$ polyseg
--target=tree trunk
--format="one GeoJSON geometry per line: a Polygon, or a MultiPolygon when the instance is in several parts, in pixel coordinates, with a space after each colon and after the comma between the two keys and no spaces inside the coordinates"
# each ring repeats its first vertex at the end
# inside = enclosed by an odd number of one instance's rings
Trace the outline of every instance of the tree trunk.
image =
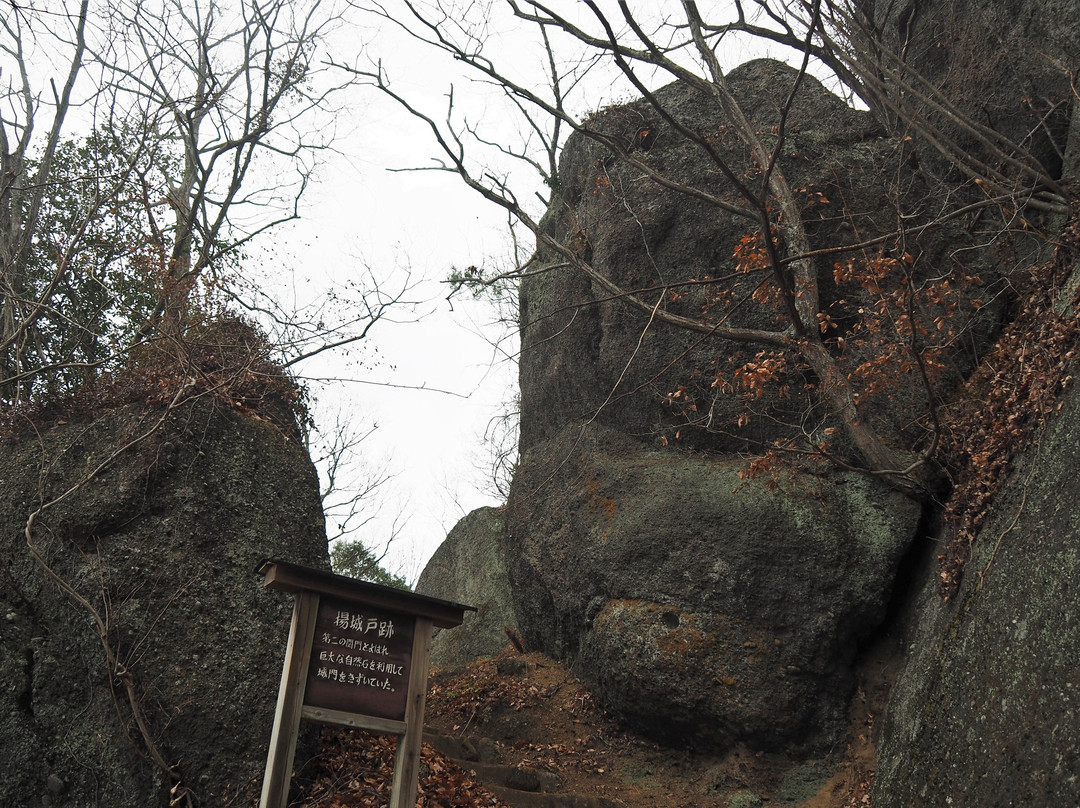
{"type": "Polygon", "coordinates": [[[857,403],[849,379],[837,366],[834,358],[820,341],[811,338],[800,343],[799,351],[819,380],[819,391],[832,411],[840,420],[846,432],[866,462],[869,471],[881,477],[893,487],[910,496],[920,498],[926,494],[927,486],[922,479],[925,460],[913,452],[899,451],[885,444],[878,433],[868,425],[857,403]]]}

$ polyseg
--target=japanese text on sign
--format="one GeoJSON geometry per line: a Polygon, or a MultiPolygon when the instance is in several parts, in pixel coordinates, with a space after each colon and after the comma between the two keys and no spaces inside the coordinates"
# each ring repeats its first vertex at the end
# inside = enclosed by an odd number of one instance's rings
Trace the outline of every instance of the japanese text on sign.
{"type": "Polygon", "coordinates": [[[406,616],[386,614],[358,604],[324,600],[320,604],[310,661],[304,703],[313,706],[400,720],[404,715],[408,682],[414,620],[406,616]]]}

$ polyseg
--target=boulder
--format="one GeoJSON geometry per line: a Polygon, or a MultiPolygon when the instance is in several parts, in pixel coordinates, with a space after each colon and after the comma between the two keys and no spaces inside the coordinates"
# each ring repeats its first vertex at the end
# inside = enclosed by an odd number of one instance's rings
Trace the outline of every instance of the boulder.
{"type": "Polygon", "coordinates": [[[170,411],[132,403],[90,420],[68,418],[38,426],[38,433],[5,445],[0,453],[0,683],[0,804],[7,806],[109,805],[118,808],[166,807],[187,788],[197,805],[249,804],[258,793],[267,752],[291,611],[290,598],[262,588],[254,568],[267,556],[329,569],[317,474],[293,429],[238,413],[214,399],[203,398],[170,411]],[[137,722],[142,720],[162,762],[173,768],[180,784],[150,759],[137,722]],[[52,499],[32,527],[34,560],[24,532],[30,513],[52,499]],[[130,709],[129,691],[139,704],[139,716],[130,709]]]}
{"type": "Polygon", "coordinates": [[[432,664],[440,666],[459,664],[498,654],[508,644],[506,629],[516,630],[517,624],[513,609],[505,560],[503,509],[485,507],[473,511],[456,524],[425,567],[416,584],[416,592],[476,607],[477,611],[465,613],[463,624],[451,630],[437,630],[432,646],[432,664]]]}
{"type": "MultiPolygon", "coordinates": [[[[891,0],[875,0],[865,5],[874,21],[873,28],[892,52],[902,53],[909,74],[916,74],[974,124],[988,128],[1035,159],[1052,179],[1062,177],[1069,130],[1076,96],[1070,85],[1077,57],[1076,42],[1080,40],[1080,3],[1076,0],[1015,0],[1009,3],[986,3],[979,0],[920,0],[898,3],[891,0]]],[[[964,151],[1008,172],[999,157],[988,151],[985,137],[978,137],[956,125],[953,119],[914,99],[918,97],[909,93],[906,102],[925,115],[964,151]]],[[[950,169],[928,141],[922,140],[919,152],[923,163],[945,174],[950,169]]],[[[872,46],[867,43],[860,46],[863,53],[872,46]]],[[[1071,172],[1076,172],[1075,154],[1071,172]]]]}
{"type": "MultiPolygon", "coordinates": [[[[718,376],[732,384],[737,370],[763,347],[732,343],[659,322],[608,293],[562,259],[541,249],[538,259],[552,268],[525,275],[520,289],[521,450],[556,435],[565,425],[585,418],[658,444],[665,440],[708,451],[752,451],[781,438],[802,437],[814,399],[807,372],[792,360],[784,375],[788,395],[777,386],[751,401],[714,383],[718,376]]],[[[802,214],[813,249],[838,246],[895,232],[899,208],[912,231],[901,246],[885,242],[884,249],[910,254],[917,284],[953,274],[981,276],[983,287],[965,289],[964,301],[948,320],[963,325],[966,339],[953,340],[943,357],[948,368],[937,383],[939,395],[961,380],[993,337],[1008,296],[1001,294],[1000,275],[973,246],[973,236],[958,219],[920,232],[914,227],[948,207],[947,191],[926,184],[915,166],[897,182],[897,166],[909,164],[904,140],[886,136],[869,113],[855,111],[811,77],[804,77],[786,118],[786,136],[779,163],[802,202],[802,214]]],[[[614,282],[677,315],[697,317],[717,300],[743,301],[725,322],[735,326],[776,330],[781,312],[772,304],[749,302],[761,278],[735,273],[734,248],[755,229],[752,222],[658,183],[577,132],[568,139],[560,161],[559,191],[542,224],[546,232],[614,282]]],[[[633,154],[670,179],[740,204],[740,197],[704,150],[687,141],[643,101],[605,109],[587,120],[588,126],[630,144],[644,127],[650,131],[650,143],[633,154]]],[[[731,71],[727,80],[767,147],[776,147],[775,132],[797,72],[780,62],[756,59],[731,71]]],[[[714,149],[739,173],[754,176],[745,151],[716,102],[683,83],[670,84],[655,93],[665,108],[688,128],[712,136],[714,149]]],[[[834,281],[835,254],[816,258],[821,297],[839,327],[831,336],[848,336],[848,348],[835,350],[841,372],[851,375],[870,355],[858,349],[851,331],[876,300],[856,283],[834,281]]],[[[925,436],[926,390],[914,371],[886,395],[866,398],[867,415],[881,435],[906,448],[925,436]]],[[[815,412],[811,421],[821,430],[838,424],[815,412]]],[[[927,323],[939,314],[925,301],[927,323]]],[[[709,310],[717,319],[724,305],[709,310]]]]}
{"type": "Polygon", "coordinates": [[[959,593],[949,604],[940,600],[934,553],[927,560],[922,587],[907,617],[906,658],[892,691],[879,742],[873,804],[879,808],[952,805],[956,808],[994,808],[1001,805],[1046,808],[1080,804],[1080,613],[1076,594],[1080,589],[1080,529],[1076,517],[1080,486],[1074,459],[1080,439],[1080,395],[1074,386],[1065,395],[1063,406],[1043,435],[1020,459],[998,496],[973,548],[959,593]]]}
{"type": "Polygon", "coordinates": [[[725,746],[742,742],[759,749],[807,752],[824,749],[838,738],[854,683],[850,667],[859,641],[881,622],[899,560],[915,534],[920,518],[919,505],[858,473],[786,474],[772,484],[740,479],[741,462],[647,448],[605,427],[576,425],[525,454],[514,479],[507,520],[508,565],[518,619],[527,645],[569,660],[606,707],[637,728],[664,741],[725,746]]]}

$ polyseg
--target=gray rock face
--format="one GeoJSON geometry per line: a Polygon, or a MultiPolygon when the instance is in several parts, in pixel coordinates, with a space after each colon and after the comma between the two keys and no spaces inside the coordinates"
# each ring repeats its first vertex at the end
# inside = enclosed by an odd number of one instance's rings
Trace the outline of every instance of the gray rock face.
{"type": "MultiPolygon", "coordinates": [[[[270,734],[291,609],[290,598],[263,589],[254,571],[259,560],[270,557],[329,568],[316,473],[303,449],[270,423],[242,417],[204,401],[178,409],[147,439],[118,455],[101,475],[42,515],[34,529],[35,544],[46,563],[101,615],[117,660],[130,677],[161,756],[175,768],[200,805],[226,805],[258,793],[270,734]]],[[[89,612],[56,585],[30,557],[22,528],[38,503],[63,493],[108,456],[156,423],[161,414],[133,406],[86,424],[57,424],[0,452],[0,542],[0,806],[105,805],[126,808],[170,805],[169,779],[138,753],[139,738],[122,680],[111,675],[89,612]]]]}
{"type": "MultiPolygon", "coordinates": [[[[885,43],[893,51],[903,53],[905,62],[969,119],[998,133],[1035,158],[1054,179],[1062,176],[1062,161],[1075,99],[1070,86],[1070,73],[1077,60],[1076,42],[1080,41],[1080,3],[1075,0],[1014,0],[1008,3],[988,3],[977,0],[875,0],[867,5],[885,43]]],[[[985,143],[924,106],[919,108],[970,154],[989,159],[1000,169],[1002,161],[990,156],[985,143]]],[[[923,143],[920,154],[927,163],[942,163],[928,143],[923,143]]]]}
{"type": "Polygon", "coordinates": [[[937,592],[936,565],[931,558],[906,641],[909,654],[893,689],[879,744],[873,803],[880,808],[953,805],[957,808],[996,808],[1004,805],[1043,808],[1080,804],[1080,604],[1080,527],[1077,522],[1080,482],[1074,461],[1080,440],[1080,398],[1075,387],[1066,394],[1065,406],[1015,468],[1005,489],[997,497],[967,566],[962,588],[952,604],[942,604],[937,592]]]}
{"type": "Polygon", "coordinates": [[[416,586],[416,592],[476,607],[477,612],[466,612],[462,625],[450,630],[437,631],[432,647],[432,663],[441,666],[463,663],[498,654],[508,643],[504,628],[517,629],[517,623],[512,604],[505,560],[504,533],[504,517],[501,509],[481,508],[470,513],[453,528],[421,573],[416,586]]]}
{"type": "MultiPolygon", "coordinates": [[[[524,451],[557,434],[566,424],[589,418],[627,434],[713,451],[744,451],[781,437],[800,436],[807,404],[804,373],[792,363],[784,376],[794,394],[788,399],[773,390],[749,403],[713,384],[719,375],[732,384],[736,370],[762,347],[736,344],[659,323],[593,285],[576,269],[555,269],[524,278],[521,289],[521,447],[524,451]],[[738,419],[748,408],[755,412],[748,425],[738,419]]],[[[760,278],[734,274],[734,247],[754,229],[751,222],[661,185],[581,135],[569,137],[560,164],[560,196],[544,220],[546,232],[575,251],[623,289],[639,291],[650,304],[663,298],[668,312],[696,318],[714,300],[744,301],[725,322],[729,325],[776,330],[781,313],[769,304],[749,301],[760,278]]],[[[899,207],[911,227],[942,208],[941,191],[926,187],[916,169],[898,181],[896,168],[910,158],[901,139],[885,137],[869,114],[853,110],[812,78],[805,78],[788,115],[785,145],[779,161],[792,188],[803,189],[803,218],[815,250],[894,232],[899,207]]],[[[907,236],[902,248],[916,258],[912,271],[918,280],[959,272],[982,275],[982,309],[964,308],[953,317],[971,317],[969,338],[953,345],[941,391],[960,380],[993,336],[1004,299],[983,254],[969,249],[973,235],[956,222],[907,236]]],[[[656,135],[648,150],[634,153],[665,176],[739,204],[740,198],[703,150],[690,144],[641,101],[596,113],[588,125],[630,143],[643,126],[656,135]]],[[[776,145],[772,130],[789,95],[796,71],[776,61],[756,60],[730,71],[729,84],[768,147],[776,145]]],[[[745,152],[714,101],[677,82],[658,91],[657,96],[689,129],[716,136],[714,147],[738,174],[750,170],[745,152]]],[[[857,284],[834,282],[834,255],[816,263],[822,299],[849,338],[847,354],[837,350],[841,372],[851,374],[869,356],[859,353],[848,332],[873,302],[857,284]]],[[[926,393],[914,376],[886,401],[884,396],[867,404],[875,428],[898,444],[909,445],[923,433],[902,431],[926,413],[926,393]]]]}
{"type": "Polygon", "coordinates": [[[609,709],[653,736],[678,742],[745,743],[761,749],[814,750],[835,740],[854,681],[848,669],[858,640],[882,619],[897,562],[914,535],[919,518],[918,505],[860,475],[801,476],[781,483],[775,492],[760,482],[743,483],[737,475],[742,463],[713,461],[669,451],[651,451],[603,427],[573,427],[525,456],[515,480],[508,515],[509,568],[518,616],[527,644],[576,661],[576,669],[609,709]]]}

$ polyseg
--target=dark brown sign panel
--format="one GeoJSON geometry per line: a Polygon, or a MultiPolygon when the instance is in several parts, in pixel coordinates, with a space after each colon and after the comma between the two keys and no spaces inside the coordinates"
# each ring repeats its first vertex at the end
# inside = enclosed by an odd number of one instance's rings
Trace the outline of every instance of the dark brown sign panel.
{"type": "Polygon", "coordinates": [[[324,597],[320,599],[304,697],[304,705],[396,720],[404,720],[407,702],[415,618],[381,611],[356,602],[324,597]]]}

